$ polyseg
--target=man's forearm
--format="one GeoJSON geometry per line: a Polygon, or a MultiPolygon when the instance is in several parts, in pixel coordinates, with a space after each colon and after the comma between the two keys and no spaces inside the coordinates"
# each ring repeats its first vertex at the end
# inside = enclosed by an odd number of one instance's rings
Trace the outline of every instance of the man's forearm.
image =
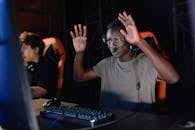
{"type": "Polygon", "coordinates": [[[74,79],[78,81],[82,81],[82,79],[84,72],[83,61],[84,57],[84,53],[76,53],[75,59],[74,60],[73,73],[74,79]]]}
{"type": "Polygon", "coordinates": [[[141,40],[139,44],[141,45],[138,45],[140,48],[150,60],[156,69],[158,73],[158,75],[161,79],[165,80],[169,83],[174,83],[178,81],[179,80],[179,76],[177,72],[173,66],[165,59],[155,50],[144,40],[141,40]]]}

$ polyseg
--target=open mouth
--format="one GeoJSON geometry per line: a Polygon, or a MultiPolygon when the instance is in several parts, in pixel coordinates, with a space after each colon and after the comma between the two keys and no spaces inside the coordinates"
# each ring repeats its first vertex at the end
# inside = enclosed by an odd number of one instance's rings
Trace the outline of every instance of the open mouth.
{"type": "Polygon", "coordinates": [[[118,49],[116,48],[112,48],[111,51],[112,53],[116,53],[118,49]]]}
{"type": "Polygon", "coordinates": [[[118,53],[118,48],[114,47],[116,48],[110,48],[110,52],[111,52],[113,56],[117,56],[119,52],[118,53]]]}
{"type": "Polygon", "coordinates": [[[117,49],[113,50],[111,52],[113,56],[115,56],[119,55],[119,51],[118,53],[117,49]]]}

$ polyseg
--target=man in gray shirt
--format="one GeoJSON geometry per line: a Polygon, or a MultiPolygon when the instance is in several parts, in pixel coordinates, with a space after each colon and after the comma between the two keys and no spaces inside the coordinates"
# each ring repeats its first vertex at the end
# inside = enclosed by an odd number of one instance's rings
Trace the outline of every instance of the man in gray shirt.
{"type": "Polygon", "coordinates": [[[78,81],[85,81],[93,79],[101,76],[101,104],[111,107],[129,110],[136,110],[147,111],[151,104],[155,103],[155,84],[157,79],[165,80],[166,82],[171,84],[175,83],[179,80],[179,76],[174,67],[165,59],[152,47],[148,44],[146,40],[142,39],[139,34],[136,26],[134,21],[131,16],[126,13],[127,12],[123,12],[118,14],[118,19],[108,25],[107,30],[106,36],[106,40],[105,40],[112,55],[111,57],[108,57],[102,60],[96,65],[92,68],[88,69],[84,69],[83,64],[84,53],[86,48],[87,30],[87,26],[79,24],[74,26],[74,33],[72,30],[70,33],[72,37],[73,43],[76,53],[74,64],[74,79],[78,81]],[[138,47],[141,51],[136,52],[131,48],[138,47]]]}

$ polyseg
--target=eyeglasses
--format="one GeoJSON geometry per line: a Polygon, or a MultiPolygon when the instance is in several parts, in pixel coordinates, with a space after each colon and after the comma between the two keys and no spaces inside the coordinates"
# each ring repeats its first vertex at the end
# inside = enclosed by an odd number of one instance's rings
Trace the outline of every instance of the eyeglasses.
{"type": "Polygon", "coordinates": [[[109,47],[115,46],[113,45],[119,46],[123,45],[124,39],[125,38],[123,38],[116,37],[112,39],[108,39],[107,38],[106,43],[109,47]]]}

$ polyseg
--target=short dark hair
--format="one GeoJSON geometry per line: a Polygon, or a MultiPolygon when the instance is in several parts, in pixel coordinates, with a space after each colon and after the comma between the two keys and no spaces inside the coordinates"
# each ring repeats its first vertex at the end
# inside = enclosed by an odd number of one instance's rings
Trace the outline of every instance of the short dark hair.
{"type": "Polygon", "coordinates": [[[106,41],[106,33],[107,33],[109,29],[116,30],[120,31],[118,30],[122,29],[125,30],[125,28],[123,24],[117,19],[119,18],[117,18],[113,20],[107,25],[106,29],[108,29],[103,33],[102,38],[103,44],[104,42],[107,46],[106,41]]]}
{"type": "Polygon", "coordinates": [[[119,18],[117,18],[115,19],[108,24],[107,26],[107,30],[112,29],[124,29],[125,31],[125,28],[123,24],[117,19],[119,18]]]}
{"type": "Polygon", "coordinates": [[[43,56],[43,52],[45,47],[45,45],[42,40],[41,36],[35,33],[30,32],[26,32],[26,31],[22,33],[21,33],[19,37],[19,42],[22,44],[29,45],[33,48],[38,47],[39,49],[39,56],[43,56]]]}

